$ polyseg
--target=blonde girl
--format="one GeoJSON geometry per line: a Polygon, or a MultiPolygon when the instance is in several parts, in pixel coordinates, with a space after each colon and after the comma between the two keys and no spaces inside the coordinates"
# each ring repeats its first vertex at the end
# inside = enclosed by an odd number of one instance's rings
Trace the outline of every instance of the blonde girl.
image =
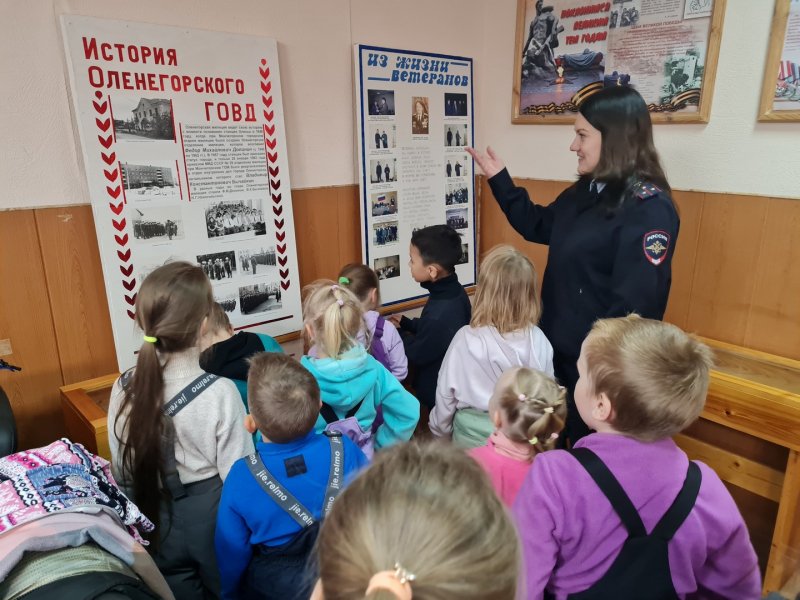
{"type": "Polygon", "coordinates": [[[502,374],[489,401],[489,414],[495,429],[484,446],[472,449],[469,453],[486,471],[498,495],[507,506],[511,507],[537,454],[555,447],[566,416],[565,389],[557,385],[553,378],[539,371],[523,367],[510,369],[502,374]]]}
{"type": "Polygon", "coordinates": [[[419,418],[419,404],[384,367],[369,355],[357,338],[365,326],[362,306],[358,298],[345,287],[328,280],[319,280],[306,287],[303,305],[304,330],[309,342],[315,346],[316,357],[304,356],[301,362],[316,378],[321,390],[322,407],[315,428],[319,433],[329,427],[348,435],[369,457],[373,446],[378,449],[410,439],[419,418]],[[379,406],[382,410],[384,421],[372,436],[372,428],[379,406]]]}
{"type": "Polygon", "coordinates": [[[488,403],[496,383],[502,373],[513,367],[529,367],[553,376],[553,350],[549,342],[537,325],[541,311],[536,269],[529,259],[511,246],[502,245],[494,248],[487,254],[481,264],[470,324],[457,332],[450,345],[439,373],[436,394],[436,404],[430,418],[430,429],[435,436],[452,438],[460,445],[467,448],[483,445],[494,429],[488,413],[488,403]]]}
{"type": "Polygon", "coordinates": [[[213,302],[211,285],[202,268],[183,262],[173,262],[158,268],[146,277],[137,295],[135,320],[144,335],[135,368],[123,374],[113,385],[108,414],[109,442],[115,474],[145,514],[156,523],[158,535],[150,541],[155,560],[177,598],[219,598],[219,585],[214,549],[215,515],[223,481],[234,462],[253,451],[252,440],[242,425],[246,412],[233,382],[204,372],[199,365],[198,341],[204,333],[213,302]]]}
{"type": "Polygon", "coordinates": [[[515,598],[520,559],[519,543],[514,526],[478,465],[456,448],[438,443],[419,444],[411,443],[393,449],[383,454],[342,492],[322,526],[318,542],[319,583],[311,600],[511,600],[515,598]]]}
{"type": "Polygon", "coordinates": [[[369,352],[400,381],[406,378],[408,371],[408,363],[402,340],[395,326],[388,320],[383,318],[377,310],[380,304],[379,282],[376,273],[366,265],[352,262],[341,269],[338,279],[339,285],[345,287],[355,294],[360,301],[364,310],[364,318],[366,326],[365,334],[359,336],[359,341],[368,348],[369,352]]]}

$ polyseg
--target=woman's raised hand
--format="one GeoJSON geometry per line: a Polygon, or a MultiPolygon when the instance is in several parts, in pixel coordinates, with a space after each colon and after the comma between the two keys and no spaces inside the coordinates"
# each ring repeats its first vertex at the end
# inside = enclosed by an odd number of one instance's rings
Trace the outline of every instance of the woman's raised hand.
{"type": "Polygon", "coordinates": [[[503,161],[495,154],[491,147],[487,147],[486,154],[484,154],[472,147],[465,147],[466,152],[470,154],[487,177],[487,178],[491,178],[505,168],[503,161]]]}

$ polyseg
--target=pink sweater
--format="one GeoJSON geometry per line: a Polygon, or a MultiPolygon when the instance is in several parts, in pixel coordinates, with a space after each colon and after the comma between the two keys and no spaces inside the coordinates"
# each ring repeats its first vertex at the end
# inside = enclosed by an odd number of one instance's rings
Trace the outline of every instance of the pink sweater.
{"type": "Polygon", "coordinates": [[[468,454],[481,465],[486,472],[497,494],[506,506],[511,507],[533,463],[532,448],[526,448],[509,440],[502,433],[495,431],[487,441],[487,445],[470,450],[468,454]]]}

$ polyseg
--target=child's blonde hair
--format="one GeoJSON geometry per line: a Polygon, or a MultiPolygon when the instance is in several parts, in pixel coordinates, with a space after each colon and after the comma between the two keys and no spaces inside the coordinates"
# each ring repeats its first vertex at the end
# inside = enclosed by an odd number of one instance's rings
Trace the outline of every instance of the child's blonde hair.
{"type": "Polygon", "coordinates": [[[416,577],[412,583],[413,597],[422,600],[511,600],[515,598],[520,558],[518,537],[509,517],[481,468],[460,450],[452,446],[434,442],[425,444],[409,443],[381,452],[371,467],[352,482],[337,499],[330,514],[323,523],[318,541],[320,576],[325,600],[378,599],[397,600],[394,594],[382,590],[366,594],[369,582],[376,573],[395,569],[396,563],[416,577]]]}
{"type": "Polygon", "coordinates": [[[303,314],[304,324],[310,326],[313,333],[313,342],[327,357],[338,358],[345,352],[358,344],[357,340],[358,332],[365,329],[362,305],[358,298],[348,289],[330,280],[317,280],[304,288],[303,314]]]}
{"type": "Polygon", "coordinates": [[[671,324],[632,315],[627,317],[598,320],[584,342],[584,356],[591,389],[597,395],[604,393],[610,400],[613,410],[611,425],[616,431],[644,441],[654,441],[675,435],[696,420],[704,407],[713,360],[712,353],[708,347],[671,324]]]}
{"type": "Polygon", "coordinates": [[[531,261],[519,251],[508,245],[500,245],[493,248],[484,258],[480,266],[478,282],[473,304],[471,327],[491,326],[496,328],[501,334],[536,326],[540,318],[541,310],[536,270],[531,261]]]}
{"type": "Polygon", "coordinates": [[[502,389],[496,389],[489,407],[490,411],[501,410],[504,417],[505,424],[503,431],[510,440],[521,443],[529,442],[538,451],[545,451],[553,448],[564,426],[566,415],[566,390],[558,385],[551,377],[537,370],[524,367],[516,369],[509,384],[502,389]]]}
{"type": "Polygon", "coordinates": [[[350,263],[341,269],[338,280],[339,284],[344,286],[355,294],[366,308],[371,309],[376,308],[367,305],[370,293],[373,289],[377,290],[376,297],[376,304],[380,306],[379,289],[379,281],[375,271],[363,264],[357,263],[350,263]]]}

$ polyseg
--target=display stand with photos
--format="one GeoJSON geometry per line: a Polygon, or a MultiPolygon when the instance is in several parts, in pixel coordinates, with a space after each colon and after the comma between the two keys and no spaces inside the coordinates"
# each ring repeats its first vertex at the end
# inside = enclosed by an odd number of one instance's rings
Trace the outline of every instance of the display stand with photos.
{"type": "Polygon", "coordinates": [[[766,60],[759,115],[759,121],[800,121],[800,0],[776,0],[770,36],[770,43],[766,60]]]}
{"type": "Polygon", "coordinates": [[[512,98],[512,122],[520,124],[551,124],[572,123],[583,100],[604,87],[626,85],[635,88],[646,101],[654,122],[687,123],[705,122],[709,119],[721,39],[725,0],[677,0],[666,2],[651,2],[647,0],[610,0],[606,2],[587,2],[583,0],[518,0],[512,98]]]}

